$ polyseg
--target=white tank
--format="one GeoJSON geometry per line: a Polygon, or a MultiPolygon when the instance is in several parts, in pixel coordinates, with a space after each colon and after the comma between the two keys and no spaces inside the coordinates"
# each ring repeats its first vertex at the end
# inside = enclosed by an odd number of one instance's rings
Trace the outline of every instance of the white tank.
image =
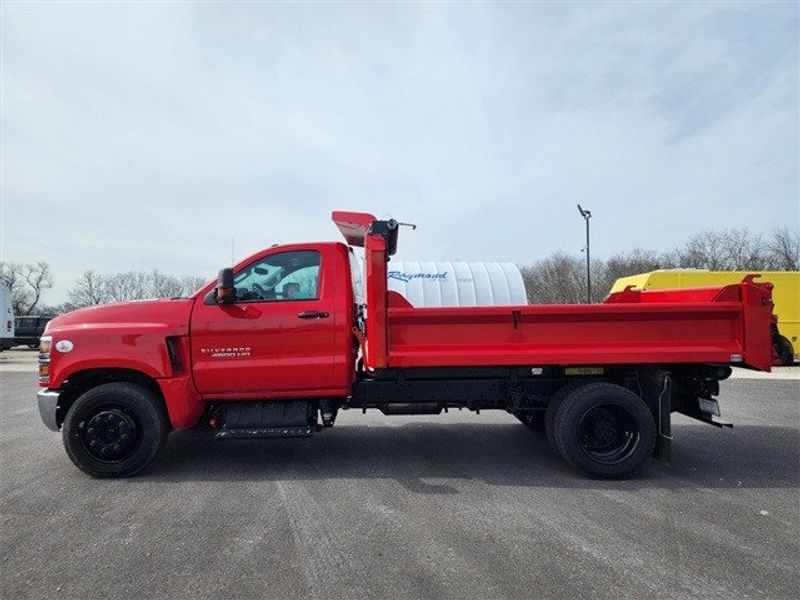
{"type": "Polygon", "coordinates": [[[527,298],[524,284],[519,268],[512,263],[423,262],[403,262],[391,260],[388,264],[388,288],[401,294],[415,307],[464,306],[527,305],[527,298]]]}

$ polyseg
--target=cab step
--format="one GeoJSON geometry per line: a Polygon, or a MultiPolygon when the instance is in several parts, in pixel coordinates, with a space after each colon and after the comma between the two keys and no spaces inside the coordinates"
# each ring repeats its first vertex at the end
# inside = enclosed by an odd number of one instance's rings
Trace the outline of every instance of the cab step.
{"type": "Polygon", "coordinates": [[[281,427],[259,428],[238,428],[222,429],[216,433],[215,439],[222,440],[247,439],[293,438],[302,437],[310,437],[314,432],[314,426],[303,426],[299,427],[281,427]]]}

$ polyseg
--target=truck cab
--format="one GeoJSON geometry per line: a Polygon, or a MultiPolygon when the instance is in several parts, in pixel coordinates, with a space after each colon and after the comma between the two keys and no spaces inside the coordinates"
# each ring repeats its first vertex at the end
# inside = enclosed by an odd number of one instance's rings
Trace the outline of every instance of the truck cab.
{"type": "Polygon", "coordinates": [[[316,243],[273,247],[246,260],[232,270],[233,292],[228,303],[218,302],[216,288],[209,287],[198,294],[191,317],[190,334],[194,384],[201,395],[210,400],[226,398],[294,398],[350,395],[355,361],[351,330],[355,309],[349,266],[349,248],[343,243],[316,243]]]}

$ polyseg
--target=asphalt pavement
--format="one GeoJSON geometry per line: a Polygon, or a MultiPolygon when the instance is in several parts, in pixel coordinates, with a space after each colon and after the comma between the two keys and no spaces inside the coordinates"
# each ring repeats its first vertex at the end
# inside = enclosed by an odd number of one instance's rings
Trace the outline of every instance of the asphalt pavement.
{"type": "Polygon", "coordinates": [[[675,418],[673,459],[670,467],[651,460],[636,478],[621,482],[589,481],[570,470],[549,448],[544,438],[503,413],[462,411],[434,417],[386,417],[377,412],[343,412],[334,428],[306,440],[215,442],[207,431],[174,432],[162,456],[141,475],[127,480],[95,481],[74,468],[65,455],[59,436],[42,425],[35,406],[35,372],[0,371],[0,405],[4,408],[0,441],[2,522],[0,533],[0,595],[4,600],[58,598],[192,598],[388,598],[799,598],[800,588],[800,381],[789,379],[737,379],[724,382],[720,402],[724,418],[735,423],[734,430],[720,430],[680,416],[675,418]]]}

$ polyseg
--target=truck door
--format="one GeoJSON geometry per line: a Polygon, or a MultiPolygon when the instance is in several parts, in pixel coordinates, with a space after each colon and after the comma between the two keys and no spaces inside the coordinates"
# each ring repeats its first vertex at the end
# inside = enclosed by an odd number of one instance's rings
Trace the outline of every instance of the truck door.
{"type": "Polygon", "coordinates": [[[235,272],[236,301],[232,304],[218,305],[211,299],[199,299],[192,314],[191,339],[194,381],[199,391],[211,397],[296,397],[306,395],[321,395],[333,386],[334,356],[334,297],[335,289],[331,265],[332,257],[315,249],[304,249],[285,251],[276,248],[235,272]]]}

